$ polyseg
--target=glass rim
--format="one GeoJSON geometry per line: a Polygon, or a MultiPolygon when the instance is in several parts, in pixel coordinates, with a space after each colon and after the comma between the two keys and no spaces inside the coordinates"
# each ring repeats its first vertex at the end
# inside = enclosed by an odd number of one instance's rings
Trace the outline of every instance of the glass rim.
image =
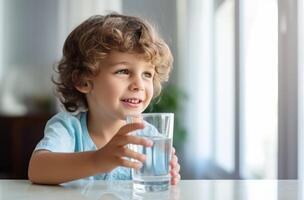
{"type": "Polygon", "coordinates": [[[148,113],[134,114],[126,115],[129,116],[148,116],[146,117],[153,116],[159,116],[157,115],[162,116],[167,116],[172,117],[170,116],[174,117],[174,113],[170,113],[166,112],[167,113],[163,113],[159,112],[161,113],[148,113]]]}

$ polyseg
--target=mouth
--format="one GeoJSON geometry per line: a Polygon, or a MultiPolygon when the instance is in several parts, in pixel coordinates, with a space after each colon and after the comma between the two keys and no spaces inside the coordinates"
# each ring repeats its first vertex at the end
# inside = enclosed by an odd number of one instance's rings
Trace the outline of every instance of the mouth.
{"type": "Polygon", "coordinates": [[[139,106],[143,101],[142,99],[136,98],[126,98],[121,100],[125,106],[126,105],[128,107],[135,108],[139,106]]]}

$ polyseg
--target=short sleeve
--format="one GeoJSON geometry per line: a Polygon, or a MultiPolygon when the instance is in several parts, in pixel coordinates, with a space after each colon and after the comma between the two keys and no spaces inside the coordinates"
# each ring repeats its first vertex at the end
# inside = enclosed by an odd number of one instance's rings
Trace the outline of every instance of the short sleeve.
{"type": "Polygon", "coordinates": [[[50,119],[47,123],[44,132],[44,136],[42,140],[38,143],[34,151],[39,150],[43,150],[41,149],[48,150],[54,152],[74,152],[75,146],[75,134],[76,130],[79,125],[79,120],[75,117],[67,113],[59,113],[50,119]]]}

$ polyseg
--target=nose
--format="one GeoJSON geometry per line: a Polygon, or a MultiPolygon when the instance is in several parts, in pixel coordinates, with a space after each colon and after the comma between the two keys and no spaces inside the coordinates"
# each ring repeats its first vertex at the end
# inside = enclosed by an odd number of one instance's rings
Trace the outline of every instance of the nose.
{"type": "Polygon", "coordinates": [[[131,81],[131,83],[129,87],[130,90],[133,91],[140,91],[144,90],[144,83],[142,79],[142,77],[138,76],[134,76],[131,81]]]}

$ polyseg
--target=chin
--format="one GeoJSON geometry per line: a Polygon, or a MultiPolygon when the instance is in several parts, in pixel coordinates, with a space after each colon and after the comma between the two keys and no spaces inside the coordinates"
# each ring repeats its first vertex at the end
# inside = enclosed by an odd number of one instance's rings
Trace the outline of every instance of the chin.
{"type": "Polygon", "coordinates": [[[126,111],[122,113],[118,116],[121,116],[119,118],[122,120],[126,120],[126,117],[130,115],[137,115],[141,114],[144,110],[132,110],[134,111],[129,110],[131,111],[126,111]]]}

